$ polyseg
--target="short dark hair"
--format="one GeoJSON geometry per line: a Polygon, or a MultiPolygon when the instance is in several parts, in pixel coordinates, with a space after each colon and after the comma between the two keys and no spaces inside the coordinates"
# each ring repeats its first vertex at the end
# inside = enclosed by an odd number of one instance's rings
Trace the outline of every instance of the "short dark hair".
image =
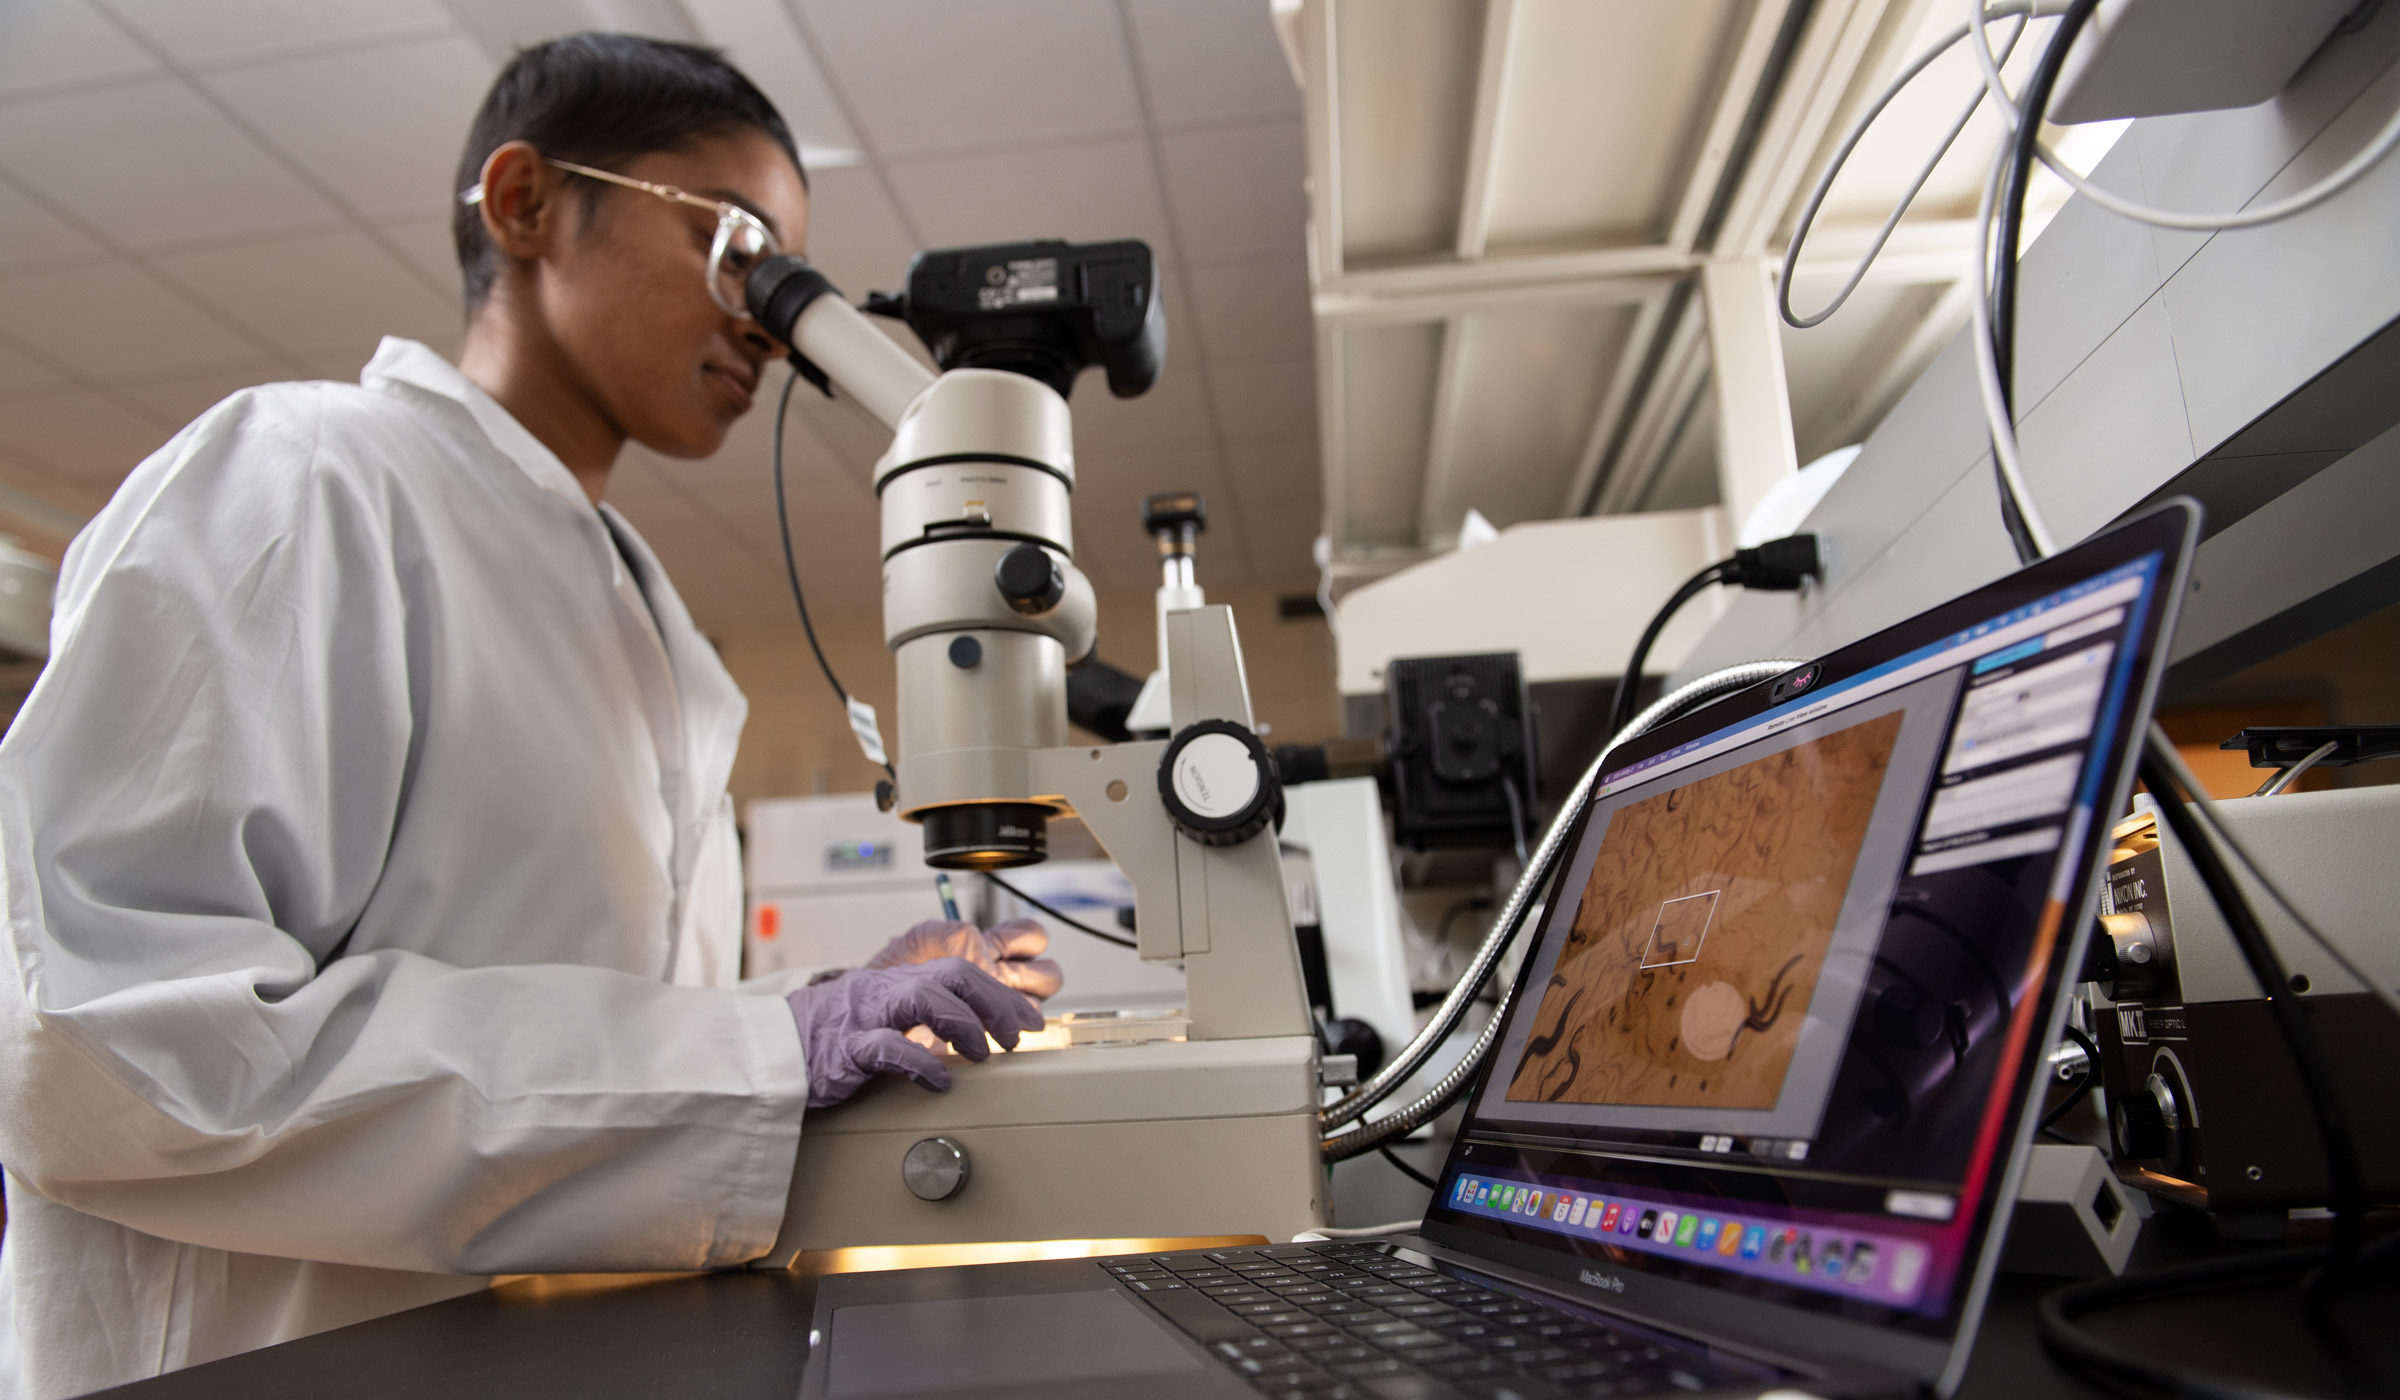
{"type": "MultiPolygon", "coordinates": [[[[477,113],[460,160],[451,195],[475,186],[491,153],[509,141],[526,140],[545,156],[606,169],[649,152],[684,149],[704,138],[746,128],[767,133],[790,156],[806,187],[806,173],[790,131],[770,100],[716,49],[628,34],[587,32],[555,39],[519,51],[499,73],[477,113]]],[[[461,203],[453,208],[453,236],[469,312],[483,302],[497,272],[497,252],[483,226],[480,209],[461,203]]],[[[601,192],[600,182],[584,182],[587,211],[601,192]]]]}

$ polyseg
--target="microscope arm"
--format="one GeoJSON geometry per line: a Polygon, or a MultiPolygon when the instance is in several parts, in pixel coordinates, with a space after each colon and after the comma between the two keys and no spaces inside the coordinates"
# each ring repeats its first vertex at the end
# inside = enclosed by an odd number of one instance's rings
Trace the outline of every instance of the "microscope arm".
{"type": "MultiPolygon", "coordinates": [[[[1236,845],[1206,844],[1176,826],[1164,808],[1159,778],[1166,742],[1050,748],[1027,755],[1034,789],[1074,810],[1135,887],[1138,952],[1145,961],[1180,962],[1185,972],[1192,1039],[1199,1040],[1304,1035],[1312,1030],[1285,891],[1280,854],[1272,828],[1236,845]]],[[[1170,613],[1166,618],[1174,725],[1178,732],[1204,720],[1224,720],[1250,729],[1253,723],[1232,609],[1217,606],[1170,613]]]]}

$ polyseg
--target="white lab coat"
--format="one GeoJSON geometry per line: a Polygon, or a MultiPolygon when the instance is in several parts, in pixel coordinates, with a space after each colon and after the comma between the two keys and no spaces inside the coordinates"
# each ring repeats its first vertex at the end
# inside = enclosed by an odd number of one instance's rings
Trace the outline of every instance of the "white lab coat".
{"type": "Polygon", "coordinates": [[[798,1035],[779,997],[735,989],[741,897],[726,783],[746,705],[644,544],[495,402],[424,346],[387,339],[357,385],[284,384],[237,393],[144,462],[69,551],[58,590],[51,662],[0,748],[0,1162],[7,1166],[7,1231],[0,1257],[0,1394],[49,1398],[122,1382],[463,1292],[497,1272],[690,1269],[739,1264],[770,1247],[786,1196],[807,1088],[798,1035]]]}

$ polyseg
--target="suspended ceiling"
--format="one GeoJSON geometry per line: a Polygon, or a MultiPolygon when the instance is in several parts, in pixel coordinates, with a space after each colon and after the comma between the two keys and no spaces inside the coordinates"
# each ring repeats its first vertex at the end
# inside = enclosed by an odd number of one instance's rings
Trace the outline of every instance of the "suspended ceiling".
{"type": "MultiPolygon", "coordinates": [[[[1854,114],[1912,56],[1965,16],[1950,0],[1287,0],[1279,15],[1308,97],[1311,238],[1330,572],[1336,590],[1452,546],[1469,508],[1501,526],[1539,518],[1702,506],[1718,501],[1717,398],[1697,269],[1706,259],[1780,259],[1811,183],[1854,114]]],[[[1860,439],[1964,321],[1971,214],[2000,125],[1982,111],[1936,170],[1883,260],[1841,313],[1815,330],[1778,332],[1798,462],[1860,439]]],[[[1974,65],[1963,45],[1932,66],[1893,104],[1834,187],[1794,283],[1803,312],[1830,296],[1894,200],[1977,88],[1974,65]]],[[[2008,68],[2021,75],[2048,27],[2032,28],[2008,68]]],[[[2048,184],[2033,192],[2037,223],[2064,193],[2048,184]]]]}
{"type": "MultiPolygon", "coordinates": [[[[1095,376],[1077,391],[1080,559],[1106,588],[1154,587],[1156,558],[1136,515],[1144,493],[1199,488],[1214,512],[1202,562],[1210,583],[1307,586],[1320,514],[1300,96],[1262,0],[276,0],[0,0],[0,525],[54,555],[140,459],[223,395],[259,381],[354,377],[385,332],[457,350],[461,319],[448,230],[453,170],[473,107],[515,46],[586,28],[620,29],[719,44],[779,103],[813,166],[811,254],[849,294],[896,287],[918,249],[1040,236],[1147,239],[1160,256],[1171,339],[1166,375],[1145,398],[1113,401],[1095,376]]],[[[710,461],[677,463],[631,448],[609,491],[656,546],[703,626],[788,619],[759,412],[710,461]]],[[[882,444],[833,405],[803,399],[790,442],[801,563],[819,607],[870,612],[880,600],[868,467],[882,444]]]]}

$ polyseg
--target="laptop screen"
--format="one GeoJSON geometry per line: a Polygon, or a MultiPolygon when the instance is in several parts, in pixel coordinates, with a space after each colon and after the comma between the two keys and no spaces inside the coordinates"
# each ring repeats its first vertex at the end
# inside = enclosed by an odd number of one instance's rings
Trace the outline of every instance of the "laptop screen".
{"type": "Polygon", "coordinates": [[[2099,844],[2129,772],[2128,745],[2154,685],[2165,588],[2177,575],[2187,514],[2154,515],[1791,674],[1778,705],[1760,687],[1622,748],[1581,812],[1519,979],[1517,995],[1437,1190],[1427,1233],[1463,1245],[1487,1236],[1624,1272],[1679,1280],[1938,1338],[1954,1332],[2045,1040],[2099,844]]]}

